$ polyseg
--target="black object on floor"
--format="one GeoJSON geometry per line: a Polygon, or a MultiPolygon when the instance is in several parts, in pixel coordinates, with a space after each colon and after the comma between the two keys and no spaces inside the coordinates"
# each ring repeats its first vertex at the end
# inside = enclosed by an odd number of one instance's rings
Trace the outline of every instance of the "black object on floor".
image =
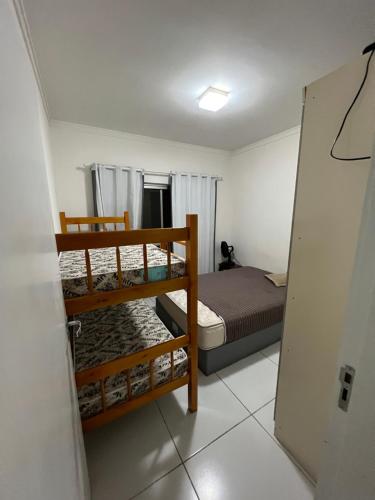
{"type": "Polygon", "coordinates": [[[221,271],[238,268],[242,267],[242,266],[233,262],[233,261],[230,263],[226,261],[219,263],[219,271],[221,271]]]}

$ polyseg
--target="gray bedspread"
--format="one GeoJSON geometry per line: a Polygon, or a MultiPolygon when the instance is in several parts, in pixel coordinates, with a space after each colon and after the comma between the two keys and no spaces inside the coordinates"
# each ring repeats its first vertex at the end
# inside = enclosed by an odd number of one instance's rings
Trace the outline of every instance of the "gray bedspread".
{"type": "Polygon", "coordinates": [[[199,275],[198,298],[225,321],[227,342],[231,342],[279,322],[283,319],[283,312],[286,295],[286,287],[278,288],[265,277],[266,271],[251,267],[243,267],[225,271],[199,275]]]}

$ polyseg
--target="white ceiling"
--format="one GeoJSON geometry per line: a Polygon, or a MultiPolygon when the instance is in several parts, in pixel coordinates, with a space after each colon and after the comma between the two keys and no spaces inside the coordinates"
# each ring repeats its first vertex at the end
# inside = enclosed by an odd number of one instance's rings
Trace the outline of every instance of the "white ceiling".
{"type": "Polygon", "coordinates": [[[302,87],[354,57],[375,38],[375,0],[45,0],[23,0],[51,118],[195,144],[226,149],[234,149],[298,124],[300,119],[302,87]],[[216,113],[199,110],[196,99],[210,85],[221,85],[231,90],[231,99],[227,107],[216,113]]]}

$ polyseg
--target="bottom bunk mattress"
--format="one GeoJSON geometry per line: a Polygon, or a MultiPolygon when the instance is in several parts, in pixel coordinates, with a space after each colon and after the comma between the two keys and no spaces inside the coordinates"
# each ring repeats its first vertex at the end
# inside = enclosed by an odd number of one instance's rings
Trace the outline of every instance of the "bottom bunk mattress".
{"type": "MultiPolygon", "coordinates": [[[[76,372],[80,372],[156,345],[174,338],[153,310],[144,300],[141,299],[77,315],[75,319],[81,321],[81,335],[75,339],[75,366],[76,372]]],[[[83,419],[96,415],[102,411],[101,391],[100,383],[96,382],[81,387],[78,391],[80,412],[83,419]]],[[[123,372],[106,378],[104,384],[106,406],[110,407],[128,400],[128,390],[127,377],[123,372]]],[[[137,397],[150,390],[149,363],[138,365],[130,370],[130,377],[131,397],[137,397]]],[[[153,377],[154,387],[170,381],[171,373],[170,354],[165,354],[154,360],[153,367],[153,377]]],[[[173,352],[174,368],[174,379],[183,376],[187,373],[188,364],[186,352],[182,349],[173,352]]]]}

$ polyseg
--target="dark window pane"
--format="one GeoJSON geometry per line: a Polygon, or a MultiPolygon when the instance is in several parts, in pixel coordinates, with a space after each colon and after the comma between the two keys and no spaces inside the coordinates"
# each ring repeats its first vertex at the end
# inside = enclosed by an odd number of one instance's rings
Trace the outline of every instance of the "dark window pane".
{"type": "Polygon", "coordinates": [[[143,228],[156,228],[161,227],[161,221],[160,198],[160,191],[156,189],[144,189],[143,204],[143,228]]]}
{"type": "Polygon", "coordinates": [[[170,188],[167,189],[162,191],[163,203],[163,227],[172,227],[172,220],[171,199],[171,192],[170,188]]]}

